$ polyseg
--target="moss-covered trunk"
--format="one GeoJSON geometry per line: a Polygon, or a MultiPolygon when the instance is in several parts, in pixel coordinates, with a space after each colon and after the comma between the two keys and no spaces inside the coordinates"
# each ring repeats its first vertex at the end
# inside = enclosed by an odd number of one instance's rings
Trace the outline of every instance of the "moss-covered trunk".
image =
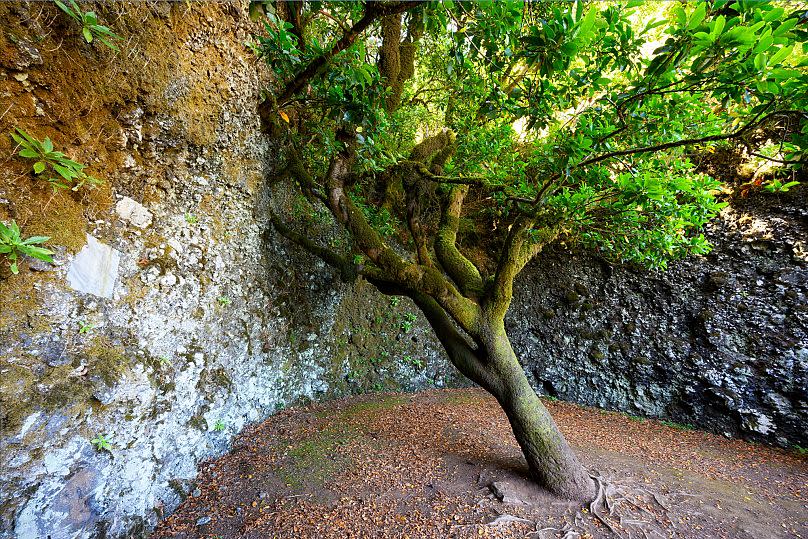
{"type": "Polygon", "coordinates": [[[498,386],[494,394],[509,419],[515,437],[524,455],[533,478],[541,485],[559,496],[576,501],[587,502],[593,500],[595,492],[594,484],[588,472],[580,463],[553,419],[538,397],[528,381],[524,371],[513,352],[509,343],[493,351],[496,359],[498,386]]]}
{"type": "Polygon", "coordinates": [[[515,354],[505,330],[503,318],[497,315],[486,316],[481,330],[480,341],[487,355],[486,364],[496,382],[489,390],[496,398],[508,417],[515,437],[521,448],[533,477],[540,485],[561,497],[582,502],[590,502],[595,496],[595,485],[588,472],[580,463],[553,419],[536,394],[515,354]]]}

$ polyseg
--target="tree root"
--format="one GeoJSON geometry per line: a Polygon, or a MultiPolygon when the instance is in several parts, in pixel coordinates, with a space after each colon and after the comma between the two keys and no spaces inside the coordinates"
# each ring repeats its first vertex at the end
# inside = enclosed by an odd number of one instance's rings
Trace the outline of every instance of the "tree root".
{"type": "Polygon", "coordinates": [[[596,472],[589,474],[596,483],[597,495],[584,511],[576,511],[568,516],[562,526],[542,526],[537,523],[535,530],[526,535],[527,539],[579,539],[585,535],[600,537],[614,537],[622,539],[662,539],[670,536],[670,530],[676,528],[672,520],[666,516],[678,499],[677,494],[669,493],[665,496],[638,485],[639,480],[632,478],[618,480],[608,480],[596,472]]]}

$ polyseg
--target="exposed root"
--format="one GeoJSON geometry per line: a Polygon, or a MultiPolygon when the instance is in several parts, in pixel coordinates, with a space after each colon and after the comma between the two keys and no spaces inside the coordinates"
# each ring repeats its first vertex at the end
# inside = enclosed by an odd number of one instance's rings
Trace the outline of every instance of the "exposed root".
{"type": "Polygon", "coordinates": [[[538,523],[535,530],[526,535],[527,539],[578,539],[586,535],[598,537],[616,537],[622,539],[662,539],[670,536],[670,530],[676,528],[667,516],[672,505],[676,503],[676,497],[673,493],[666,496],[638,486],[636,480],[630,478],[619,481],[610,481],[595,472],[590,475],[597,485],[597,496],[584,511],[575,511],[562,526],[550,526],[540,527],[538,523]],[[591,517],[587,519],[587,510],[591,517]]]}
{"type": "Polygon", "coordinates": [[[615,535],[620,538],[624,537],[603,517],[601,516],[598,510],[599,505],[608,511],[611,516],[615,509],[611,506],[602,478],[598,475],[590,475],[590,477],[597,483],[598,491],[596,498],[590,503],[589,508],[591,514],[611,531],[615,535]]]}

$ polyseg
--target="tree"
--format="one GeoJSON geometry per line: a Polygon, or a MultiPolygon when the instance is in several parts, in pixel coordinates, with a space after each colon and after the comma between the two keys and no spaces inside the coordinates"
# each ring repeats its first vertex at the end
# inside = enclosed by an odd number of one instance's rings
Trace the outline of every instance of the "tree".
{"type": "Polygon", "coordinates": [[[785,4],[721,0],[666,4],[474,2],[301,3],[267,14],[266,33],[253,47],[271,65],[278,80],[258,110],[283,152],[280,178],[295,185],[313,217],[327,216],[348,247],[332,248],[317,241],[317,219],[271,217],[278,231],[338,269],[345,280],[364,278],[385,294],[408,296],[421,309],[457,370],[492,394],[505,411],[535,480],[559,496],[582,501],[593,498],[594,484],[531,387],[506,334],[504,322],[518,273],[554,241],[590,249],[609,261],[663,269],[669,260],[710,250],[700,230],[723,206],[714,198],[720,183],[694,170],[687,153],[727,143],[775,160],[787,170],[801,166],[808,137],[805,11],[791,13],[785,4]]]}

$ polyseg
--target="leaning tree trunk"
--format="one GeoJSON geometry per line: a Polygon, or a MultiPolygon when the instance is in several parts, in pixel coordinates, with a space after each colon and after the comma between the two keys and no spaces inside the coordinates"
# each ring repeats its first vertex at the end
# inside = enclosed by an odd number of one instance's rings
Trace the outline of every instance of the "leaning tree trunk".
{"type": "Polygon", "coordinates": [[[595,496],[595,485],[588,472],[580,463],[552,418],[530,385],[522,367],[517,359],[504,328],[503,316],[493,315],[484,318],[476,335],[477,349],[457,330],[455,325],[435,300],[422,294],[412,294],[412,298],[426,317],[455,367],[464,375],[484,388],[496,398],[506,414],[512,427],[514,435],[524,454],[531,474],[536,482],[558,496],[585,503],[593,500],[595,496]]]}
{"type": "Polygon", "coordinates": [[[522,450],[533,478],[541,485],[557,495],[574,501],[589,502],[595,497],[595,485],[587,470],[582,466],[553,419],[530,384],[505,332],[504,323],[493,322],[482,340],[488,356],[488,364],[497,383],[489,390],[496,398],[508,417],[516,440],[522,450]]]}

